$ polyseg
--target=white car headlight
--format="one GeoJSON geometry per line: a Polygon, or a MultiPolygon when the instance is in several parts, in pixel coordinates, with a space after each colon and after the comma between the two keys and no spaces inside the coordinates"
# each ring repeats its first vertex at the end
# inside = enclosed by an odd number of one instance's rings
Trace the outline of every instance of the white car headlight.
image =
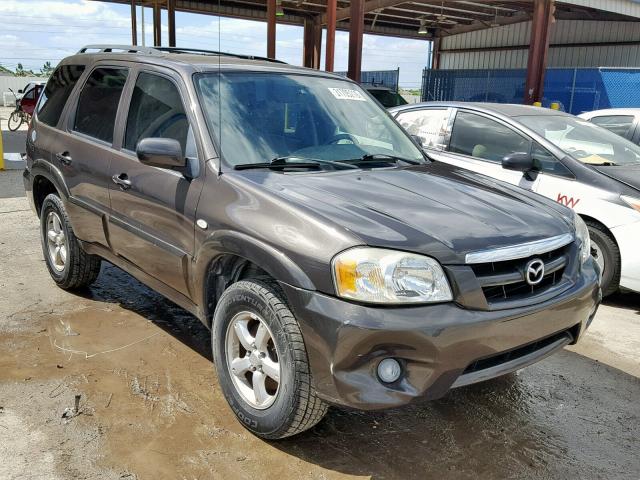
{"type": "Polygon", "coordinates": [[[415,254],[384,249],[364,247],[356,247],[340,253],[333,259],[332,266],[337,294],[341,297],[363,302],[385,304],[398,304],[452,301],[452,293],[446,276],[438,261],[432,258],[415,254]]]}
{"type": "Polygon", "coordinates": [[[576,237],[580,244],[580,251],[581,263],[583,263],[588,259],[591,254],[591,245],[590,241],[589,232],[587,226],[578,214],[574,212],[574,221],[576,237]]]}

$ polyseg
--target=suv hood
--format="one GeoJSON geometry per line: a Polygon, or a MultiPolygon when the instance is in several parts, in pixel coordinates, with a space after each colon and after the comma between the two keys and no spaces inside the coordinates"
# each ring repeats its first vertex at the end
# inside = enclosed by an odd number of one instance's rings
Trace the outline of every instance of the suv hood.
{"type": "Polygon", "coordinates": [[[593,168],[599,172],[609,177],[635,189],[640,191],[640,165],[633,165],[631,166],[594,166],[593,168]]]}
{"type": "Polygon", "coordinates": [[[308,208],[333,223],[335,227],[343,227],[360,238],[363,244],[410,251],[427,254],[446,264],[464,263],[464,255],[468,252],[517,244],[572,232],[570,210],[554,202],[501,182],[446,164],[435,162],[416,167],[305,174],[285,174],[270,172],[251,172],[247,177],[299,207],[308,208]]]}

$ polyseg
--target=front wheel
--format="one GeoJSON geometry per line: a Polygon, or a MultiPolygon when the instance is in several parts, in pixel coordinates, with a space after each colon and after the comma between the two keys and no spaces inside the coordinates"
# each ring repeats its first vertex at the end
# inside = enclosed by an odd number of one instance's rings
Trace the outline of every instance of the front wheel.
{"type": "Polygon", "coordinates": [[[14,110],[11,114],[8,120],[8,127],[10,131],[16,131],[21,125],[23,121],[23,117],[20,111],[14,110]]]}
{"type": "Polygon", "coordinates": [[[614,240],[601,226],[596,223],[587,221],[586,223],[589,231],[592,249],[592,254],[602,273],[602,280],[601,285],[603,296],[607,296],[616,292],[619,288],[621,263],[619,248],[614,240]]]}
{"type": "Polygon", "coordinates": [[[212,350],[220,385],[227,401],[241,423],[254,434],[267,439],[279,439],[294,435],[310,428],[320,421],[327,411],[327,405],[317,396],[313,387],[305,345],[297,322],[284,300],[278,284],[269,280],[249,280],[235,283],[224,292],[219,301],[215,311],[212,329],[212,350]]]}

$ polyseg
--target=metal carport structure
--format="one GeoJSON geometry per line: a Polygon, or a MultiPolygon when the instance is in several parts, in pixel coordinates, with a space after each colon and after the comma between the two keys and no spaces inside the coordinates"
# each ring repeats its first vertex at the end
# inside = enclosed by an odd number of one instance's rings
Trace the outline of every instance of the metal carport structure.
{"type": "MultiPolygon", "coordinates": [[[[136,6],[152,7],[154,12],[154,44],[161,45],[161,9],[167,9],[169,46],[176,46],[175,11],[186,12],[261,21],[267,21],[267,57],[276,58],[276,22],[302,26],[304,30],[303,66],[320,69],[322,29],[327,28],[324,70],[333,71],[335,50],[335,31],[340,30],[349,31],[348,77],[359,81],[364,33],[433,41],[432,68],[438,68],[443,57],[453,51],[457,53],[479,49],[486,51],[497,51],[517,48],[527,50],[527,73],[525,103],[540,101],[549,48],[550,29],[553,23],[560,20],[618,22],[637,22],[640,17],[640,4],[629,0],[497,0],[483,1],[461,0],[140,0],[100,0],[131,5],[132,43],[137,43],[136,6]],[[530,21],[528,44],[513,46],[506,44],[448,49],[442,49],[444,38],[462,36],[476,31],[493,29],[530,21]]],[[[573,42],[570,46],[588,48],[608,42],[573,42]]],[[[640,44],[640,38],[633,43],[640,44]]]]}

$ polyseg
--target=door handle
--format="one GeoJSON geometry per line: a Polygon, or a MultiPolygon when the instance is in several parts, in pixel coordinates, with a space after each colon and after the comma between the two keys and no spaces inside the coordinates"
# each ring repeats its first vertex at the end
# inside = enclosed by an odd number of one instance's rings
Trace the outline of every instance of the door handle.
{"type": "Polygon", "coordinates": [[[126,173],[122,173],[119,175],[113,175],[112,177],[112,181],[119,186],[122,190],[126,190],[130,188],[132,184],[128,177],[126,173]]]}
{"type": "Polygon", "coordinates": [[[72,159],[68,152],[64,151],[66,152],[60,153],[55,154],[56,159],[60,161],[63,165],[67,166],[71,165],[72,161],[72,159]]]}

